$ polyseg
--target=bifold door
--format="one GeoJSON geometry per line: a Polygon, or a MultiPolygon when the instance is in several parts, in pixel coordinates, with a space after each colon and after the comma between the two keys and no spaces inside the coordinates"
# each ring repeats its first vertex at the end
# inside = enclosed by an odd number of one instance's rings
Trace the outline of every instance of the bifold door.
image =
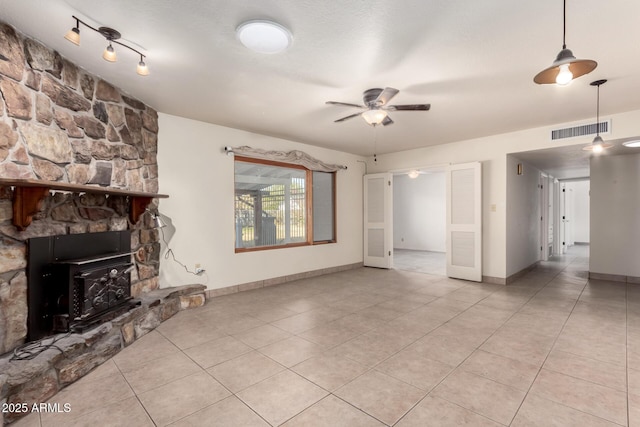
{"type": "Polygon", "coordinates": [[[392,268],[393,241],[392,230],[393,226],[392,213],[393,209],[392,188],[392,174],[388,173],[364,175],[364,266],[383,268],[392,268]]]}
{"type": "Polygon", "coordinates": [[[475,162],[464,164],[452,165],[447,168],[447,223],[446,227],[447,239],[447,262],[446,271],[448,277],[482,282],[482,224],[481,163],[475,162]]]}

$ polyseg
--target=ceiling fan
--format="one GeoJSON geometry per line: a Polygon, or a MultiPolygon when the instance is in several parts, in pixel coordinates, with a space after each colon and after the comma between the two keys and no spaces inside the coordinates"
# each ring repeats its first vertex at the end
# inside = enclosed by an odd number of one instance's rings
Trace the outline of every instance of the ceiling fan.
{"type": "Polygon", "coordinates": [[[331,101],[327,101],[325,104],[347,106],[364,109],[365,110],[336,120],[334,122],[342,122],[361,115],[367,123],[373,126],[381,124],[385,126],[395,123],[388,115],[387,111],[428,111],[430,108],[430,104],[394,105],[388,105],[388,102],[400,91],[394,88],[387,87],[383,89],[379,88],[374,88],[364,91],[363,96],[363,105],[331,101]]]}

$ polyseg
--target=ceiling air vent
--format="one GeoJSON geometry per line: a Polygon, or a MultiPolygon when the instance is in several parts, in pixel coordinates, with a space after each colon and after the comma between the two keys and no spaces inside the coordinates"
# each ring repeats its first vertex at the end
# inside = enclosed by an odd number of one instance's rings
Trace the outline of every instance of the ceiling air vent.
{"type": "Polygon", "coordinates": [[[554,130],[551,131],[551,140],[556,140],[586,136],[600,134],[610,134],[611,121],[609,120],[599,122],[599,133],[598,130],[598,123],[592,123],[554,130]]]}

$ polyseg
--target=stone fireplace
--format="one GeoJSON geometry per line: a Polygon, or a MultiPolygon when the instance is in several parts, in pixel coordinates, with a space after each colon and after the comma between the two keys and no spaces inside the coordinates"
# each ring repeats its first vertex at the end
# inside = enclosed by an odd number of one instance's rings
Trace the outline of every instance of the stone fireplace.
{"type": "MultiPolygon", "coordinates": [[[[0,22],[0,403],[31,405],[44,402],[65,386],[72,383],[179,311],[205,304],[204,285],[159,289],[160,237],[151,213],[158,205],[158,183],[157,150],[158,118],[155,110],[73,64],[39,42],[21,35],[10,26],[0,22]],[[27,305],[35,298],[33,289],[46,289],[40,312],[27,305]],[[44,350],[31,357],[17,357],[34,344],[31,339],[44,350]],[[45,246],[43,260],[29,259],[38,246],[45,246]],[[50,274],[59,275],[44,286],[30,281],[37,276],[47,281],[50,274]],[[98,244],[94,239],[104,235],[117,236],[115,247],[112,239],[98,244]],[[63,240],[71,245],[60,252],[55,246],[63,240]],[[75,252],[76,246],[89,249],[89,253],[75,252]],[[120,303],[129,301],[133,307],[121,307],[120,303]],[[47,338],[48,334],[69,331],[47,338]],[[107,250],[95,252],[100,245],[107,250]],[[42,268],[33,267],[42,261],[42,268]]],[[[16,420],[25,413],[0,413],[0,425],[16,420]]]]}
{"type": "MultiPolygon", "coordinates": [[[[0,22],[0,179],[18,179],[119,189],[135,192],[154,193],[158,192],[157,144],[158,124],[155,110],[124,93],[107,82],[83,70],[39,42],[19,34],[10,26],[0,22]]],[[[159,254],[160,250],[159,235],[149,214],[144,214],[132,221],[130,197],[118,194],[98,194],[80,191],[48,191],[33,216],[30,225],[23,230],[14,225],[15,186],[0,185],[0,355],[10,351],[27,341],[28,249],[30,239],[109,232],[126,232],[129,237],[130,287],[130,294],[135,297],[158,287],[159,254]]]]}

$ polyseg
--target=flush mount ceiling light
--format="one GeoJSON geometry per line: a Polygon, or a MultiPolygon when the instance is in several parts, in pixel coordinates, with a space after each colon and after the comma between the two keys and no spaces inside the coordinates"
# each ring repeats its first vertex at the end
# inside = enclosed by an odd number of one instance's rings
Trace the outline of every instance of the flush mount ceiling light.
{"type": "Polygon", "coordinates": [[[534,82],[538,84],[551,84],[566,85],[574,79],[591,72],[597,67],[597,62],[592,60],[584,59],[577,59],[573,54],[571,50],[567,49],[566,44],[566,0],[563,0],[563,44],[562,49],[551,66],[538,73],[534,78],[534,82]]]}
{"type": "Polygon", "coordinates": [[[612,144],[606,142],[600,137],[599,132],[600,128],[599,115],[599,89],[601,85],[607,82],[607,80],[603,79],[590,83],[591,86],[597,86],[597,119],[596,124],[597,134],[593,141],[590,145],[583,147],[583,150],[588,151],[592,151],[597,154],[602,152],[605,149],[612,147],[612,144]]]}
{"type": "Polygon", "coordinates": [[[281,25],[274,22],[263,20],[251,20],[243,23],[237,27],[236,32],[238,38],[244,46],[258,53],[271,54],[282,52],[290,46],[292,42],[292,34],[288,29],[281,25]]]}
{"type": "Polygon", "coordinates": [[[71,16],[76,20],[76,25],[65,35],[65,39],[78,46],[80,46],[80,24],[102,35],[109,42],[103,53],[102,58],[109,62],[117,62],[117,56],[113,45],[113,43],[126,48],[134,52],[140,56],[140,60],[138,64],[136,72],[141,76],[145,76],[149,75],[149,70],[144,60],[146,56],[137,50],[117,40],[121,38],[121,34],[117,30],[107,27],[94,28],[81,20],[75,16],[71,16]]]}
{"type": "Polygon", "coordinates": [[[413,179],[417,178],[420,174],[421,173],[417,170],[412,170],[407,173],[407,174],[409,178],[413,179]]]}

